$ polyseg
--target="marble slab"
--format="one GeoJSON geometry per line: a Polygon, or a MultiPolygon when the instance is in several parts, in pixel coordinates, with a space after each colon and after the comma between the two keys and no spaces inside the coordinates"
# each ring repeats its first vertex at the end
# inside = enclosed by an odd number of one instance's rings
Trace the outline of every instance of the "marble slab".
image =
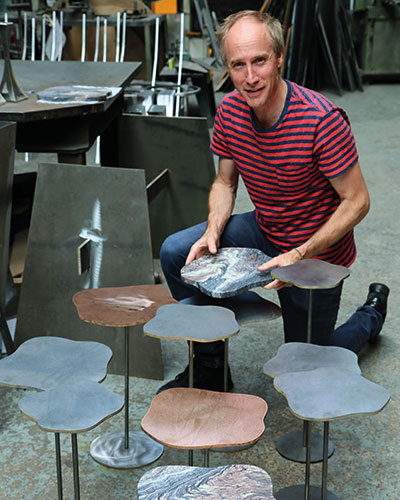
{"type": "Polygon", "coordinates": [[[142,429],[155,440],[167,446],[182,449],[203,449],[207,448],[241,446],[254,443],[261,437],[265,429],[264,418],[268,409],[267,403],[261,397],[245,394],[226,393],[190,388],[173,388],[164,391],[156,395],[152,401],[149,409],[141,422],[142,429]]]}
{"type": "Polygon", "coordinates": [[[75,433],[84,432],[94,428],[103,421],[122,410],[124,403],[123,396],[112,393],[96,382],[83,382],[65,385],[52,389],[27,395],[19,401],[19,408],[24,415],[37,423],[42,430],[56,432],[75,433]]]}
{"type": "Polygon", "coordinates": [[[252,291],[247,290],[235,296],[226,298],[218,299],[199,293],[180,301],[181,304],[195,305],[199,306],[212,305],[224,307],[234,312],[236,319],[240,325],[254,321],[268,321],[281,317],[281,310],[279,306],[272,302],[264,298],[252,291]]]}
{"type": "Polygon", "coordinates": [[[154,318],[144,325],[143,330],[145,334],[156,338],[173,339],[178,339],[201,342],[209,342],[226,339],[237,334],[240,328],[232,311],[223,307],[215,306],[199,306],[178,303],[180,304],[170,304],[162,306],[158,309],[154,318]]]}
{"type": "Polygon", "coordinates": [[[166,288],[158,285],[136,285],[138,286],[118,287],[100,288],[84,290],[77,292],[73,297],[73,302],[81,319],[90,323],[107,326],[121,327],[130,326],[146,323],[154,316],[158,308],[163,305],[172,303],[176,303],[166,288]]]}
{"type": "Polygon", "coordinates": [[[333,288],[350,275],[350,271],[346,267],[335,265],[319,259],[303,259],[292,265],[271,269],[271,276],[283,282],[289,283],[300,288],[313,289],[326,289],[333,288]]]}
{"type": "Polygon", "coordinates": [[[84,341],[77,341],[56,337],[36,337],[26,341],[12,354],[0,360],[0,384],[13,387],[32,388],[43,390],[51,389],[67,383],[72,384],[82,381],[100,382],[106,377],[108,364],[112,356],[112,350],[107,346],[98,342],[84,341]]]}
{"type": "Polygon", "coordinates": [[[231,297],[249,289],[265,285],[272,281],[271,275],[269,271],[258,271],[257,267],[271,259],[271,258],[259,250],[251,248],[244,248],[229,247],[219,249],[216,255],[208,254],[195,260],[181,268],[181,276],[183,281],[196,287],[203,293],[215,298],[222,298],[231,297]]]}
{"type": "Polygon", "coordinates": [[[138,483],[138,500],[155,500],[159,499],[178,500],[195,500],[204,498],[218,500],[241,500],[245,499],[258,500],[275,500],[272,489],[272,482],[268,473],[258,467],[250,465],[235,464],[211,468],[182,466],[162,466],[154,468],[142,476],[138,483]]]}
{"type": "Polygon", "coordinates": [[[308,371],[287,373],[274,378],[274,387],[286,397],[291,412],[300,419],[312,421],[327,421],[352,415],[375,414],[382,410],[390,400],[390,394],[383,387],[368,380],[359,374],[343,369],[330,367],[326,368],[320,368],[308,371]]]}
{"type": "Polygon", "coordinates": [[[272,358],[264,364],[263,370],[265,374],[271,377],[275,377],[282,374],[293,372],[300,372],[329,367],[350,371],[356,374],[361,374],[357,355],[348,349],[334,346],[322,346],[300,342],[290,342],[280,346],[275,357],[272,358]]]}

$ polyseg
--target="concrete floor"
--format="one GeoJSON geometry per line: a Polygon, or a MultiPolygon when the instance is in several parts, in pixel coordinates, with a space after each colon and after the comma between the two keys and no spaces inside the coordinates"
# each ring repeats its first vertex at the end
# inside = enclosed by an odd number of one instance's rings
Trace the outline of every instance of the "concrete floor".
{"type": "MultiPolygon", "coordinates": [[[[327,96],[346,109],[350,117],[360,153],[360,162],[370,191],[372,203],[369,215],[356,229],[358,257],[344,286],[339,324],[344,320],[365,300],[369,283],[375,281],[385,282],[390,288],[389,310],[383,331],[376,345],[366,347],[359,357],[362,375],[386,388],[393,396],[386,408],[378,415],[353,417],[332,422],[330,426],[330,436],[335,446],[335,452],[329,461],[328,488],[342,500],[398,500],[400,496],[400,441],[398,429],[400,424],[399,334],[400,298],[396,285],[400,280],[400,224],[397,218],[400,211],[400,169],[398,163],[400,137],[399,84],[376,84],[365,87],[364,92],[347,93],[341,97],[325,92],[327,96]]],[[[266,324],[250,323],[230,342],[230,363],[236,391],[262,396],[269,404],[265,433],[258,443],[247,450],[234,453],[212,452],[210,466],[234,463],[253,464],[266,470],[270,474],[276,491],[286,486],[304,483],[304,466],[281,458],[274,447],[274,440],[286,432],[303,427],[288,410],[286,400],[274,390],[272,382],[262,371],[263,364],[275,354],[283,339],[281,319],[266,324]]],[[[20,414],[17,403],[27,391],[0,387],[0,499],[17,500],[54,500],[57,496],[53,434],[46,433],[20,414]]],[[[123,412],[90,431],[78,436],[81,494],[81,499],[112,500],[135,499],[138,479],[153,466],[129,470],[117,470],[104,467],[93,461],[88,453],[90,442],[101,433],[123,428],[123,412]]],[[[130,377],[130,428],[137,428],[161,382],[130,377]]],[[[186,365],[187,347],[184,341],[164,341],[163,346],[165,381],[170,379],[186,365]]],[[[64,499],[73,499],[72,459],[69,435],[63,435],[61,439],[64,492],[64,499]]],[[[186,464],[188,452],[166,449],[155,465],[186,464]]],[[[103,385],[114,392],[123,394],[123,376],[109,375],[103,385]]],[[[242,211],[250,208],[247,197],[241,188],[236,210],[242,211]]],[[[321,464],[312,465],[312,485],[319,485],[321,480],[321,464]]],[[[269,299],[277,302],[276,293],[258,290],[269,299]]],[[[195,465],[202,465],[202,453],[195,453],[195,465]]]]}

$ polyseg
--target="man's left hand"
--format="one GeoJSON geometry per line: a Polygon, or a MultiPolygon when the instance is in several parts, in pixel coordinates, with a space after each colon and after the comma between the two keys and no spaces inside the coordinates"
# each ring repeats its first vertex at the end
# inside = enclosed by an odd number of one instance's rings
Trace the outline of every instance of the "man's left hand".
{"type": "MultiPolygon", "coordinates": [[[[288,266],[297,262],[301,259],[300,255],[295,250],[291,250],[291,251],[281,254],[278,256],[273,258],[267,262],[258,267],[258,270],[262,271],[266,271],[272,269],[272,268],[288,266]]],[[[267,290],[273,289],[278,290],[283,289],[281,288],[292,286],[291,284],[283,282],[277,279],[268,284],[263,287],[267,290]]]]}

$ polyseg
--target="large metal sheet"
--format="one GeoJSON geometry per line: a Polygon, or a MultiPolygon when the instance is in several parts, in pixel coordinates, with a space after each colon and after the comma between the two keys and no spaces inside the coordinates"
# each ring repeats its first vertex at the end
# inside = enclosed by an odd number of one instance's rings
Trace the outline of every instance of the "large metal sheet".
{"type": "Polygon", "coordinates": [[[12,352],[12,342],[5,318],[5,303],[7,279],[9,248],[10,227],[12,204],[12,192],[16,127],[15,123],[0,122],[0,149],[1,153],[0,158],[0,332],[2,337],[5,341],[7,352],[12,352]]]}
{"type": "Polygon", "coordinates": [[[123,114],[119,126],[119,137],[118,166],[144,169],[147,185],[165,169],[169,169],[169,183],[149,204],[150,222],[154,257],[158,256],[162,241],[170,234],[184,228],[207,219],[208,211],[208,196],[211,185],[215,177],[215,166],[209,146],[210,142],[207,118],[186,117],[141,116],[123,114]]]}
{"type": "MultiPolygon", "coordinates": [[[[112,348],[113,354],[109,369],[113,373],[123,373],[124,363],[124,340],[123,329],[98,326],[80,321],[71,298],[79,289],[123,286],[154,283],[153,266],[144,172],[140,170],[58,164],[44,164],[39,166],[28,244],[27,254],[16,331],[16,345],[29,338],[46,335],[51,335],[78,340],[93,340],[102,342],[112,348]],[[90,268],[86,271],[85,256],[90,245],[90,268]],[[78,250],[80,246],[81,274],[78,274],[78,250]]],[[[162,379],[162,366],[160,345],[158,341],[144,337],[142,327],[132,327],[131,332],[131,375],[162,379]]]]}

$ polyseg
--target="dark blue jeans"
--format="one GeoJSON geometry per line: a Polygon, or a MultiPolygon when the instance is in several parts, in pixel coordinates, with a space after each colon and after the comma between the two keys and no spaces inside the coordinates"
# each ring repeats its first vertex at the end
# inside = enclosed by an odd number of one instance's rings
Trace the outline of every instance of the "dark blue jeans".
{"type": "MultiPolygon", "coordinates": [[[[367,306],[362,306],[339,328],[335,328],[340,302],[342,283],[337,288],[321,290],[313,290],[312,307],[312,343],[320,345],[332,345],[346,348],[358,353],[369,340],[378,334],[383,324],[382,317],[374,308],[367,306]]],[[[180,273],[192,244],[204,233],[206,226],[205,222],[171,235],[164,242],[160,252],[161,266],[174,299],[181,300],[193,294],[199,290],[181,281],[180,273]]],[[[255,215],[255,211],[231,216],[220,241],[220,247],[240,247],[257,248],[272,257],[276,256],[281,252],[272,245],[258,226],[255,215]]],[[[309,291],[292,286],[284,288],[278,292],[282,313],[284,329],[285,342],[306,342],[309,295],[309,291]]],[[[223,363],[223,341],[209,343],[195,343],[194,348],[197,363],[211,367],[220,367],[223,363]]]]}

